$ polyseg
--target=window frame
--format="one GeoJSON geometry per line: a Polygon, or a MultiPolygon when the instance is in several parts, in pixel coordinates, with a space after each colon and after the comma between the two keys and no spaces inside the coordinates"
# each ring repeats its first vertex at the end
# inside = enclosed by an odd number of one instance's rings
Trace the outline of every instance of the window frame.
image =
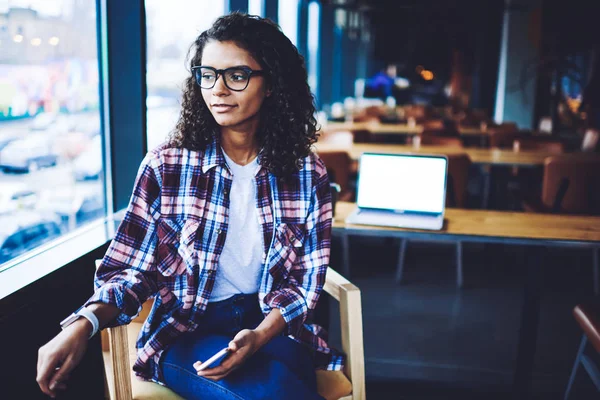
{"type": "Polygon", "coordinates": [[[128,204],[139,166],[147,151],[146,126],[146,41],[145,8],[143,0],[96,0],[97,42],[99,75],[100,117],[103,159],[105,205],[106,216],[65,234],[7,262],[0,273],[0,300],[5,298],[49,274],[101,247],[111,241],[128,204]]]}

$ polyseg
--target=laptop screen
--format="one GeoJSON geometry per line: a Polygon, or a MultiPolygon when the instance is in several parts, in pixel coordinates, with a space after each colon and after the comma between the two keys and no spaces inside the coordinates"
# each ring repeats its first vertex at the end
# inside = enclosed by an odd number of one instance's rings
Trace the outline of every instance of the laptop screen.
{"type": "Polygon", "coordinates": [[[447,159],[443,156],[397,155],[390,155],[365,153],[361,155],[357,193],[357,205],[361,208],[386,209],[405,212],[428,213],[439,214],[443,212],[445,200],[447,165],[447,159]]]}

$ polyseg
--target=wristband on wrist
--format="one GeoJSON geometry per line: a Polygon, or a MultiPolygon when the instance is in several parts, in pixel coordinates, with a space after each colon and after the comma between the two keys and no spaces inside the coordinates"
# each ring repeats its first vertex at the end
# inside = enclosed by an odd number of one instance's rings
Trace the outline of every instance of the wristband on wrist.
{"type": "Polygon", "coordinates": [[[79,310],[72,314],[60,323],[62,329],[64,329],[81,317],[86,318],[92,325],[92,331],[89,336],[88,339],[94,336],[98,332],[99,328],[99,323],[98,319],[93,312],[85,307],[79,308],[79,310]]]}

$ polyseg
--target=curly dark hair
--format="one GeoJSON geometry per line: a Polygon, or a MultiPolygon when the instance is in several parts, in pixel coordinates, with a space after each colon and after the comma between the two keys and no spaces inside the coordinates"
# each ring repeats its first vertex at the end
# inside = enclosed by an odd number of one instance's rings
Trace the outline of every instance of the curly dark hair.
{"type": "Polygon", "coordinates": [[[200,89],[191,73],[191,67],[201,65],[202,54],[207,43],[211,41],[231,41],[248,52],[261,66],[266,72],[266,83],[271,92],[270,96],[265,98],[261,108],[259,125],[256,136],[259,147],[259,163],[279,178],[286,179],[299,170],[302,159],[308,155],[312,144],[316,142],[318,136],[316,125],[314,100],[307,82],[307,73],[304,60],[296,48],[275,23],[270,20],[235,12],[217,19],[211,28],[201,33],[189,49],[196,50],[190,62],[190,75],[186,80],[183,92],[182,107],[176,127],[170,136],[170,142],[173,146],[202,151],[214,140],[219,138],[220,129],[204,101],[200,89]]]}

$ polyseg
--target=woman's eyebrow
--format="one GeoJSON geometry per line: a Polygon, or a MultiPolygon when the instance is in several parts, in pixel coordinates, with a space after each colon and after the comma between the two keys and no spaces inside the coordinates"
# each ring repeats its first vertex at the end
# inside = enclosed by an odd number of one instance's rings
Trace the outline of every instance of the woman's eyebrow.
{"type": "MultiPolygon", "coordinates": [[[[245,64],[240,64],[242,65],[236,65],[225,68],[222,69],[239,68],[243,68],[254,69],[249,66],[245,64]]],[[[206,67],[210,67],[216,69],[218,68],[213,67],[210,65],[203,64],[202,66],[206,67]]]]}

